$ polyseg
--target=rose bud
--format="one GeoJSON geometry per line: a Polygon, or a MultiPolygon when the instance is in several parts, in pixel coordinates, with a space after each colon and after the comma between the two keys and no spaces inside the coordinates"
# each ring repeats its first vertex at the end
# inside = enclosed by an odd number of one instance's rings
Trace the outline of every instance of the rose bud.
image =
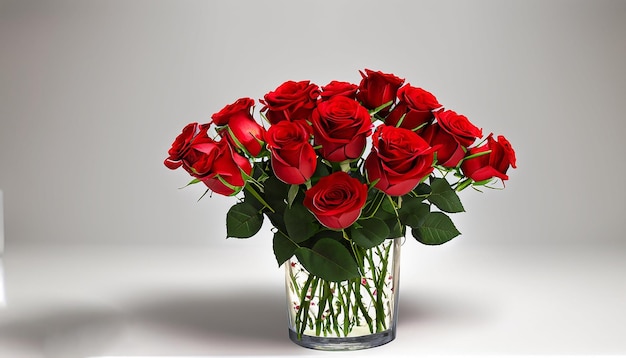
{"type": "Polygon", "coordinates": [[[217,132],[231,143],[233,147],[240,148],[251,155],[256,157],[260,153],[264,146],[264,128],[257,123],[252,116],[251,109],[254,104],[254,100],[250,98],[240,98],[234,103],[226,106],[217,113],[212,115],[213,123],[219,126],[217,132]]]}
{"type": "Polygon", "coordinates": [[[282,121],[273,125],[268,129],[266,137],[268,148],[271,153],[271,163],[274,174],[282,181],[288,184],[302,184],[309,180],[315,171],[317,162],[317,156],[310,142],[311,130],[309,125],[303,121],[282,121]]]}
{"type": "Polygon", "coordinates": [[[275,124],[281,121],[286,120],[294,121],[297,120],[309,120],[312,112],[320,93],[319,87],[309,81],[302,81],[298,82],[288,81],[279,86],[276,90],[266,94],[261,102],[264,106],[261,111],[264,112],[268,120],[271,124],[275,124]]]}
{"type": "Polygon", "coordinates": [[[486,152],[490,150],[491,152],[487,154],[467,159],[461,164],[461,168],[464,175],[478,182],[496,177],[504,180],[508,180],[507,170],[511,167],[516,168],[516,155],[509,141],[503,136],[498,136],[496,141],[491,134],[487,138],[487,143],[480,147],[472,148],[468,151],[467,156],[473,155],[486,152]]]}
{"type": "Polygon", "coordinates": [[[357,179],[344,172],[340,171],[321,178],[313,187],[306,191],[303,205],[311,211],[320,223],[328,228],[338,230],[346,228],[353,224],[359,217],[367,198],[368,186],[357,179]]]}
{"type": "MultiPolygon", "coordinates": [[[[362,105],[371,110],[372,110],[386,103],[395,101],[397,92],[404,82],[404,80],[392,74],[388,74],[377,71],[372,71],[368,69],[365,69],[365,73],[359,71],[362,77],[357,95],[357,100],[361,102],[362,105]]],[[[391,105],[390,105],[380,111],[379,114],[383,116],[389,113],[391,105]]]]}
{"type": "Polygon", "coordinates": [[[365,162],[365,169],[369,183],[376,182],[375,187],[389,195],[396,196],[405,195],[416,187],[419,182],[433,171],[434,149],[416,133],[407,129],[384,125],[377,128],[372,137],[373,147],[365,162]]]}
{"type": "Polygon", "coordinates": [[[398,90],[398,95],[399,101],[397,105],[385,119],[386,124],[392,126],[399,126],[410,130],[414,130],[420,126],[433,120],[433,111],[441,107],[434,95],[427,91],[420,88],[414,87],[409,84],[407,84],[398,90]],[[397,123],[402,119],[400,125],[397,123]]]}
{"type": "Polygon", "coordinates": [[[321,146],[320,151],[322,157],[332,162],[341,162],[347,160],[353,160],[359,158],[363,152],[366,145],[366,139],[371,133],[372,124],[370,115],[366,108],[362,106],[356,101],[344,96],[334,96],[327,100],[319,103],[312,115],[312,123],[314,134],[314,145],[321,146]]]}

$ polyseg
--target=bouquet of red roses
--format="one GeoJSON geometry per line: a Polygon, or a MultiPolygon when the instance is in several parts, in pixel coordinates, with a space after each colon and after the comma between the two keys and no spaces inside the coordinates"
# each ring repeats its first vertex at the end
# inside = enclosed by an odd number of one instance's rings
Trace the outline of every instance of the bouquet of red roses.
{"type": "Polygon", "coordinates": [[[431,245],[441,244],[460,234],[447,214],[465,211],[456,193],[468,187],[486,186],[495,180],[508,180],[507,170],[516,165],[515,152],[505,137],[490,134],[483,138],[483,132],[464,116],[442,106],[433,94],[421,88],[415,87],[394,75],[365,69],[359,84],[335,81],[320,87],[308,81],[287,81],[263,97],[258,121],[255,117],[253,98],[241,98],[211,116],[212,121],[204,124],[191,123],[184,127],[169,151],[165,164],[170,169],[182,168],[193,177],[192,183],[202,183],[211,191],[224,195],[243,194],[226,215],[228,237],[249,238],[260,230],[265,215],[274,227],[273,249],[279,266],[295,255],[308,271],[326,280],[339,281],[361,276],[358,250],[374,247],[388,238],[405,236],[408,227],[418,242],[431,245]]]}

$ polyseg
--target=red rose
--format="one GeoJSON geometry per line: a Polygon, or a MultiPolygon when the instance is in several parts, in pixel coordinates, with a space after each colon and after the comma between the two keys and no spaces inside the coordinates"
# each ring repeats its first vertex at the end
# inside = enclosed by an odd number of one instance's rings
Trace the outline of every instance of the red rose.
{"type": "Polygon", "coordinates": [[[266,112],[266,117],[272,125],[284,120],[289,120],[293,121],[302,119],[309,120],[312,112],[320,93],[319,87],[309,81],[302,81],[298,82],[288,81],[280,85],[275,91],[267,93],[261,101],[264,105],[261,111],[266,112]]]}
{"type": "Polygon", "coordinates": [[[436,157],[438,164],[448,168],[455,168],[458,164],[465,156],[465,151],[463,146],[457,141],[455,137],[441,128],[438,123],[434,123],[426,127],[425,127],[421,135],[423,139],[427,141],[436,151],[436,157]]]}
{"type": "Polygon", "coordinates": [[[165,166],[173,170],[181,166],[194,176],[206,172],[211,160],[210,156],[214,156],[213,149],[215,142],[209,137],[207,131],[210,125],[206,124],[189,123],[176,138],[168,152],[169,156],[164,161],[165,166]],[[198,168],[193,168],[191,164],[198,166],[198,168]]]}
{"type": "Polygon", "coordinates": [[[388,125],[395,126],[404,115],[404,118],[400,126],[404,128],[412,130],[425,123],[430,122],[433,118],[433,111],[441,107],[434,95],[427,91],[420,88],[414,87],[408,84],[399,89],[398,94],[399,103],[391,112],[384,122],[388,125]]]}
{"type": "Polygon", "coordinates": [[[252,165],[246,158],[234,151],[227,141],[217,142],[219,148],[219,152],[213,163],[210,173],[204,177],[199,178],[208,188],[217,193],[228,196],[236,194],[245,186],[246,181],[242,173],[243,172],[249,176],[252,172],[252,165]]]}
{"type": "Polygon", "coordinates": [[[344,172],[340,171],[321,178],[313,187],[306,191],[303,205],[311,211],[321,224],[329,228],[338,230],[346,228],[353,224],[359,218],[362,209],[366,202],[368,189],[367,185],[352,177],[344,172]]]}
{"type": "Polygon", "coordinates": [[[506,173],[510,166],[516,169],[516,158],[514,150],[508,140],[503,136],[498,136],[497,141],[493,139],[493,135],[490,134],[487,139],[487,143],[480,147],[470,149],[467,154],[468,156],[479,153],[485,152],[491,150],[491,153],[465,160],[461,166],[464,175],[472,179],[477,182],[497,177],[503,180],[508,180],[506,173]]]}
{"type": "Polygon", "coordinates": [[[228,125],[230,121],[234,116],[241,115],[245,116],[250,114],[251,109],[254,104],[254,100],[250,98],[241,98],[231,104],[227,105],[220,111],[216,113],[211,116],[215,125],[220,126],[228,125]]]}
{"type": "Polygon", "coordinates": [[[334,96],[327,100],[319,103],[312,115],[312,123],[314,134],[315,146],[321,146],[320,151],[323,158],[333,162],[341,162],[347,160],[352,160],[360,157],[366,145],[366,138],[371,132],[372,125],[370,115],[367,109],[362,106],[356,101],[347,97],[341,96],[334,96]]]}
{"type": "Polygon", "coordinates": [[[317,156],[310,142],[311,131],[310,127],[306,122],[300,121],[282,121],[271,126],[267,132],[267,145],[271,152],[271,161],[272,169],[276,176],[282,181],[288,184],[302,184],[309,180],[315,171],[317,160],[317,156]]]}
{"type": "Polygon", "coordinates": [[[434,156],[433,150],[426,141],[414,132],[407,129],[384,125],[380,125],[372,135],[373,147],[365,162],[365,168],[369,182],[376,182],[375,187],[389,195],[398,196],[406,194],[415,188],[420,181],[431,173],[433,169],[432,165],[434,156]]]}
{"type": "Polygon", "coordinates": [[[456,112],[449,110],[436,112],[435,117],[441,128],[453,136],[463,147],[468,147],[474,143],[477,138],[482,137],[482,130],[473,125],[465,116],[457,114],[456,112]]]}
{"type": "Polygon", "coordinates": [[[226,106],[217,113],[212,115],[213,123],[220,126],[217,130],[220,135],[226,138],[233,146],[241,149],[253,156],[258,156],[264,146],[264,134],[265,130],[254,120],[251,113],[251,109],[254,104],[254,100],[250,98],[241,98],[234,103],[226,106]]]}
{"type": "Polygon", "coordinates": [[[205,183],[214,192],[224,195],[232,195],[240,191],[245,184],[245,179],[242,175],[242,171],[249,175],[252,171],[252,166],[246,158],[234,152],[227,141],[216,142],[207,135],[208,125],[199,125],[195,123],[190,123],[183,130],[181,134],[177,137],[169,151],[169,156],[164,163],[169,169],[176,169],[182,166],[189,174],[205,183]]]}
{"type": "Polygon", "coordinates": [[[322,87],[321,98],[325,100],[333,96],[344,96],[352,99],[356,99],[356,94],[358,87],[357,85],[347,82],[336,81],[332,81],[327,85],[322,87]]]}
{"type": "MultiPolygon", "coordinates": [[[[359,87],[359,91],[357,94],[357,98],[363,105],[369,109],[374,109],[390,101],[395,101],[397,92],[402,85],[404,80],[392,74],[386,74],[379,71],[372,71],[368,69],[365,69],[365,74],[360,71],[362,78],[359,87]]],[[[389,113],[390,105],[379,112],[379,113],[384,116],[389,113]]]]}

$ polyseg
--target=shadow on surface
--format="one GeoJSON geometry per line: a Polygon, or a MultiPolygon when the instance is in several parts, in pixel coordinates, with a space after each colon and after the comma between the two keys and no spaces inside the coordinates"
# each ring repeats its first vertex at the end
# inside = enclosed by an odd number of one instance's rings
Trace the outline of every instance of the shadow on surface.
{"type": "Polygon", "coordinates": [[[60,306],[48,305],[47,311],[25,314],[0,324],[0,356],[8,355],[34,357],[55,357],[63,358],[86,357],[105,354],[173,355],[269,355],[295,355],[312,353],[289,342],[283,290],[265,289],[247,286],[243,291],[217,292],[191,292],[187,291],[149,292],[130,298],[116,308],[106,308],[99,306],[60,306]]]}
{"type": "MultiPolygon", "coordinates": [[[[0,345],[9,344],[42,351],[42,357],[59,357],[68,358],[93,356],[105,354],[171,355],[309,355],[315,352],[297,346],[289,341],[283,291],[274,287],[261,287],[247,286],[238,291],[223,292],[189,291],[145,292],[140,296],[132,297],[117,308],[89,307],[50,307],[47,312],[0,325],[0,345]]],[[[451,322],[473,322],[488,313],[481,306],[466,304],[460,299],[434,297],[413,297],[408,291],[400,303],[399,338],[412,336],[414,332],[407,331],[426,327],[434,321],[451,322]]]]}
{"type": "Polygon", "coordinates": [[[92,306],[50,307],[48,311],[35,313],[30,312],[7,323],[0,324],[0,357],[44,357],[48,358],[65,357],[69,358],[89,356],[94,353],[100,353],[120,335],[122,328],[122,314],[115,310],[98,306],[92,306]]]}
{"type": "Polygon", "coordinates": [[[180,336],[184,345],[198,347],[203,354],[237,355],[246,354],[286,354],[293,355],[310,353],[289,342],[283,290],[272,287],[262,287],[246,286],[239,290],[231,290],[227,292],[200,292],[183,294],[177,293],[155,293],[152,297],[142,296],[142,299],[132,303],[128,313],[132,322],[140,327],[147,327],[158,335],[166,336],[172,333],[180,336]]]}
{"type": "Polygon", "coordinates": [[[444,295],[440,293],[416,294],[413,292],[402,292],[399,305],[399,313],[398,326],[400,331],[404,325],[416,327],[426,326],[435,323],[463,323],[474,324],[477,322],[491,319],[497,310],[497,307],[490,307],[486,302],[475,302],[467,298],[453,297],[444,295]]]}

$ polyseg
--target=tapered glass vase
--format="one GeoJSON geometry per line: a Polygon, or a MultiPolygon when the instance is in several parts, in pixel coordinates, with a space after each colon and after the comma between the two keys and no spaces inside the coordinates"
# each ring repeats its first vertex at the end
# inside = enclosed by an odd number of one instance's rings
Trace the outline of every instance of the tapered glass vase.
{"type": "Polygon", "coordinates": [[[398,306],[400,256],[401,238],[386,240],[381,244],[365,251],[362,258],[361,277],[339,282],[331,282],[312,275],[293,257],[285,263],[289,337],[295,343],[304,347],[321,350],[354,350],[371,348],[388,343],[395,338],[398,306]]]}

